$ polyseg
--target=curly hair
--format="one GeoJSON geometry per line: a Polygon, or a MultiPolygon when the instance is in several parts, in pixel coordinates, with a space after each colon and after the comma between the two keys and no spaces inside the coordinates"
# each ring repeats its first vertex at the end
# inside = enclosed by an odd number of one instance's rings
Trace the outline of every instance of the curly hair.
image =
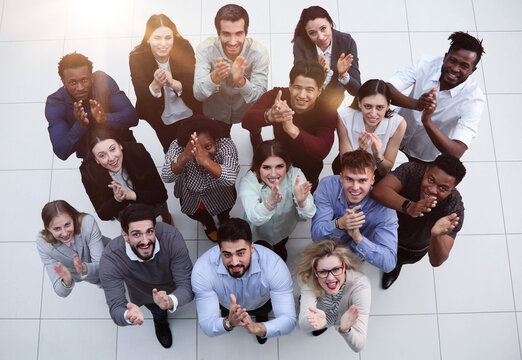
{"type": "Polygon", "coordinates": [[[485,53],[484,49],[482,45],[482,40],[479,40],[467,33],[459,31],[460,32],[455,32],[448,37],[448,40],[450,40],[450,47],[448,52],[459,51],[457,50],[464,49],[476,53],[477,57],[474,65],[477,65],[481,58],[483,53],[485,53]]]}
{"type": "Polygon", "coordinates": [[[448,154],[440,154],[429,166],[436,166],[442,170],[449,175],[455,178],[455,186],[458,185],[466,174],[466,169],[461,161],[456,157],[452,155],[448,154]]]}
{"type": "Polygon", "coordinates": [[[59,75],[62,80],[64,79],[64,70],[67,69],[80,67],[87,66],[89,73],[92,73],[93,67],[93,63],[85,56],[79,53],[74,52],[74,53],[67,54],[62,57],[58,64],[58,71],[59,75]]]}
{"type": "Polygon", "coordinates": [[[179,127],[177,137],[178,145],[185,148],[190,140],[192,134],[195,132],[198,134],[203,133],[207,133],[215,140],[221,138],[226,137],[224,130],[220,125],[218,121],[212,120],[202,115],[196,115],[182,122],[179,127]]]}

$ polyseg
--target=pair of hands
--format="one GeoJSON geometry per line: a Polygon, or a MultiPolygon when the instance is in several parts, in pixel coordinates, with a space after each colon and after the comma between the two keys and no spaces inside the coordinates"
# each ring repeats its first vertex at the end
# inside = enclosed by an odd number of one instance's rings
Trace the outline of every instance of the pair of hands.
{"type": "Polygon", "coordinates": [[[365,216],[363,211],[356,212],[361,209],[361,205],[357,205],[351,209],[346,209],[346,213],[341,217],[337,219],[337,224],[339,228],[346,231],[351,238],[358,244],[363,240],[363,237],[359,230],[365,222],[365,216]]]}
{"type": "Polygon", "coordinates": [[[163,68],[158,68],[154,73],[154,79],[152,85],[154,92],[158,93],[163,86],[167,86],[172,88],[177,94],[182,90],[182,86],[181,82],[173,78],[171,72],[163,68]]]}
{"type": "Polygon", "coordinates": [[[240,326],[245,327],[246,331],[251,334],[254,334],[258,336],[266,336],[266,327],[261,323],[254,322],[251,318],[246,309],[241,307],[237,302],[236,298],[234,294],[230,294],[231,302],[228,318],[230,325],[235,327],[240,326]]]}
{"type": "MultiPolygon", "coordinates": [[[[341,316],[340,322],[339,331],[346,334],[357,321],[359,316],[359,310],[356,305],[351,305],[349,309],[341,316]]],[[[315,330],[319,330],[325,328],[327,324],[326,316],[324,311],[311,306],[308,310],[311,312],[307,319],[310,324],[315,330]]]]}
{"type": "MultiPolygon", "coordinates": [[[[376,158],[377,158],[380,153],[381,155],[382,143],[378,136],[373,133],[364,131],[362,131],[361,134],[358,139],[359,148],[363,150],[368,151],[369,146],[370,148],[371,146],[372,152],[376,158]]],[[[382,159],[382,156],[378,157],[382,159]]]]}
{"type": "MultiPolygon", "coordinates": [[[[295,182],[293,192],[299,207],[304,208],[307,202],[307,198],[311,191],[312,185],[311,183],[307,181],[299,185],[300,179],[299,175],[298,175],[295,182]]],[[[277,204],[281,202],[283,198],[280,192],[279,187],[279,182],[278,180],[272,188],[271,187],[271,192],[265,200],[269,210],[273,210],[277,204]]]]}
{"type": "MultiPolygon", "coordinates": [[[[85,110],[83,106],[83,99],[73,103],[73,114],[76,120],[82,127],[86,127],[89,125],[90,121],[85,110]]],[[[90,99],[89,104],[91,109],[91,113],[94,120],[98,125],[102,125],[106,124],[107,120],[103,107],[96,100],[90,99]]]]}
{"type": "MultiPolygon", "coordinates": [[[[452,231],[458,224],[459,218],[456,213],[452,213],[437,220],[433,226],[431,230],[431,236],[434,237],[445,235],[452,231]]],[[[429,212],[437,205],[437,201],[435,197],[430,196],[430,197],[423,199],[411,204],[406,211],[408,215],[415,218],[424,216],[424,213],[429,212]]]]}
{"type": "Polygon", "coordinates": [[[127,188],[114,181],[113,181],[107,186],[113,190],[114,197],[116,201],[121,202],[125,200],[134,201],[136,200],[136,194],[134,191],[127,188]]]}
{"type": "Polygon", "coordinates": [[[422,118],[423,123],[429,119],[435,110],[437,106],[436,96],[437,88],[432,88],[428,93],[424,93],[417,101],[416,110],[423,111],[422,118]]]}
{"type": "MultiPolygon", "coordinates": [[[[160,309],[165,310],[171,309],[174,305],[172,300],[164,290],[158,291],[155,287],[152,292],[154,302],[160,309]]],[[[144,320],[144,316],[139,306],[130,302],[126,304],[128,310],[126,316],[126,320],[130,321],[133,325],[142,325],[144,320]]]]}
{"type": "Polygon", "coordinates": [[[190,140],[187,144],[184,150],[181,154],[178,159],[182,158],[184,164],[191,160],[195,160],[197,164],[206,168],[211,160],[212,161],[208,152],[206,151],[198,140],[197,134],[195,131],[191,136],[190,140]]]}
{"type": "MultiPolygon", "coordinates": [[[[337,68],[339,76],[344,77],[346,73],[350,68],[352,64],[353,60],[353,55],[351,54],[345,55],[345,53],[342,53],[337,61],[337,68]]],[[[322,53],[320,56],[319,63],[323,68],[326,75],[330,71],[330,67],[324,55],[322,53]]]]}
{"type": "Polygon", "coordinates": [[[292,122],[295,112],[291,109],[286,100],[281,100],[282,96],[282,92],[283,91],[279,90],[276,96],[274,103],[268,112],[268,123],[281,123],[292,122]]]}
{"type": "MultiPolygon", "coordinates": [[[[58,262],[57,266],[54,266],[53,268],[57,275],[62,279],[66,286],[71,286],[72,282],[72,276],[68,268],[64,266],[61,262],[58,262]]],[[[73,260],[75,269],[78,273],[83,275],[87,274],[88,268],[87,270],[87,265],[81,262],[76,252],[73,256],[73,260]]]]}
{"type": "Polygon", "coordinates": [[[226,61],[221,57],[216,59],[216,67],[210,74],[211,80],[216,84],[220,84],[227,76],[230,69],[232,79],[236,87],[240,88],[244,86],[246,82],[244,75],[246,67],[246,59],[242,56],[237,56],[231,67],[226,61]]]}

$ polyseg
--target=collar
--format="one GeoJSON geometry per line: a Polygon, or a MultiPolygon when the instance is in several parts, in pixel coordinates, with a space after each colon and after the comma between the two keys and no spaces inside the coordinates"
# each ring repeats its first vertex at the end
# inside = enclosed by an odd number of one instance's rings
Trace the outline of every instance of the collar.
{"type": "Polygon", "coordinates": [[[151,258],[147,260],[144,260],[138,257],[133,251],[128,243],[124,240],[125,242],[125,250],[127,255],[131,261],[147,262],[153,260],[155,256],[160,250],[160,245],[159,241],[157,237],[155,237],[155,246],[153,254],[151,258]]]}
{"type": "Polygon", "coordinates": [[[332,53],[332,45],[333,41],[331,40],[330,44],[327,49],[323,52],[317,45],[315,46],[317,51],[318,56],[320,56],[322,54],[326,56],[327,55],[331,55],[332,53]]]}
{"type": "MultiPolygon", "coordinates": [[[[444,57],[442,57],[438,66],[437,70],[431,75],[429,79],[431,80],[434,85],[431,87],[436,87],[440,93],[440,80],[442,68],[443,60],[444,62],[444,57]]],[[[453,97],[457,96],[466,86],[469,82],[472,75],[471,73],[466,80],[460,84],[448,90],[443,90],[449,92],[450,96],[453,97]]]]}
{"type": "Polygon", "coordinates": [[[223,263],[219,249],[219,244],[218,247],[219,263],[217,271],[218,274],[227,276],[232,279],[239,279],[248,278],[253,274],[261,272],[261,269],[259,263],[259,254],[257,250],[257,246],[262,246],[254,244],[254,251],[252,255],[249,269],[245,272],[241,278],[233,278],[225,267],[223,263]]]}

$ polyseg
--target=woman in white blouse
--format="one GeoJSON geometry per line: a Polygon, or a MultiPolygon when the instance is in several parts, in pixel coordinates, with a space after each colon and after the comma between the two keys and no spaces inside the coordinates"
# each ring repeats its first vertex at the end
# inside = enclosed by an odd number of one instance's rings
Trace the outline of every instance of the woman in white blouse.
{"type": "MultiPolygon", "coordinates": [[[[386,84],[383,80],[373,79],[365,82],[358,90],[357,101],[353,106],[338,111],[338,120],[337,131],[339,139],[339,151],[341,155],[347,152],[360,148],[373,154],[376,161],[376,177],[381,178],[391,170],[394,164],[400,144],[406,129],[406,121],[399,115],[394,113],[390,108],[391,98],[386,84]]],[[[334,169],[334,174],[339,172],[334,169]]]]}
{"type": "Polygon", "coordinates": [[[371,299],[371,286],[366,276],[357,270],[360,261],[345,247],[332,240],[322,240],[309,245],[301,254],[296,261],[296,274],[301,288],[299,322],[299,327],[305,331],[311,331],[314,336],[319,336],[333,325],[354,352],[359,352],[365,347],[371,299]]]}
{"type": "Polygon", "coordinates": [[[41,215],[44,224],[44,228],[37,239],[37,249],[46,269],[56,294],[62,297],[68,296],[72,290],[76,282],[85,281],[95,284],[100,284],[99,275],[99,263],[104,247],[111,240],[102,235],[94,217],[85,213],[80,213],[64,200],[57,200],[48,203],[43,207],[41,215]]]}
{"type": "Polygon", "coordinates": [[[287,256],[286,245],[289,236],[296,227],[297,222],[313,218],[316,210],[311,193],[311,183],[307,181],[301,170],[293,167],[281,144],[275,140],[270,140],[262,143],[257,147],[253,157],[252,165],[250,171],[241,179],[239,187],[239,198],[245,210],[245,217],[251,226],[254,239],[263,240],[268,243],[277,254],[286,262],[287,256]]]}

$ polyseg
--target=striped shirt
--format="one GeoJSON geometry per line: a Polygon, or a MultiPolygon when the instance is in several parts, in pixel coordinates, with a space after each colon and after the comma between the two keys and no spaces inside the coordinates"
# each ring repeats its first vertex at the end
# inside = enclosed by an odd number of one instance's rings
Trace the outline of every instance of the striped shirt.
{"type": "Polygon", "coordinates": [[[166,155],[161,177],[165,183],[175,182],[174,189],[174,196],[180,199],[182,213],[193,215],[197,210],[200,204],[203,203],[208,212],[212,215],[216,215],[233,207],[236,199],[235,183],[240,169],[239,164],[237,150],[233,141],[229,138],[221,138],[216,140],[216,152],[213,161],[220,165],[221,169],[221,176],[217,178],[213,177],[208,170],[201,166],[194,160],[187,162],[182,173],[178,174],[174,174],[171,169],[171,164],[175,157],[179,156],[185,149],[178,144],[178,139],[173,141],[166,155]]]}
{"type": "Polygon", "coordinates": [[[327,327],[330,327],[334,325],[337,319],[338,315],[338,310],[344,291],[345,284],[344,283],[340,289],[339,289],[338,293],[332,295],[328,294],[324,296],[317,298],[317,308],[324,311],[326,316],[327,323],[327,327]]]}

